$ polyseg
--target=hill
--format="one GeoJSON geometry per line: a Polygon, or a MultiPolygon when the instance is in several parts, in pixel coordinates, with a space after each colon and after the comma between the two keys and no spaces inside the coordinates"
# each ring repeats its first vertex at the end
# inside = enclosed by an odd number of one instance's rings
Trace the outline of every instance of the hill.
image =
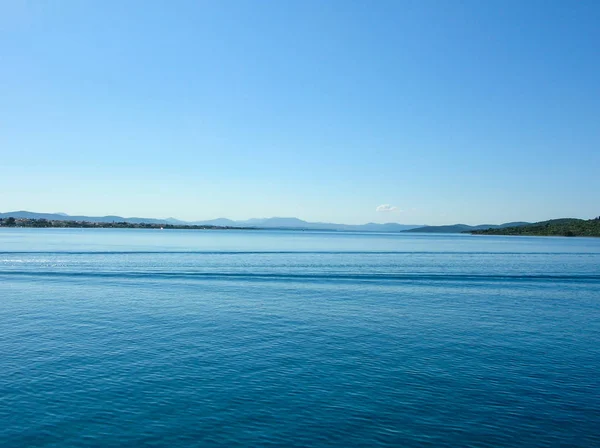
{"type": "Polygon", "coordinates": [[[476,235],[511,235],[534,236],[575,236],[600,237],[600,217],[597,218],[588,220],[570,218],[566,218],[544,221],[526,225],[504,227],[504,228],[480,229],[468,231],[476,235]]]}
{"type": "Polygon", "coordinates": [[[528,225],[531,223],[523,222],[512,222],[498,225],[490,224],[483,224],[475,226],[472,226],[464,224],[460,224],[437,226],[427,226],[406,230],[404,232],[433,233],[464,233],[478,230],[495,229],[518,226],[528,225]]]}

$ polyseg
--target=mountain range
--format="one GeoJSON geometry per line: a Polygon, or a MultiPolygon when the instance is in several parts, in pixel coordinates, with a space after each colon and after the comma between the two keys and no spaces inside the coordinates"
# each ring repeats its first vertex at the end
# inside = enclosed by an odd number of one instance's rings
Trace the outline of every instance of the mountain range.
{"type": "Polygon", "coordinates": [[[510,227],[529,224],[525,222],[514,222],[497,225],[487,224],[472,226],[461,224],[438,226],[413,225],[394,223],[370,223],[359,225],[355,225],[320,222],[309,222],[293,217],[289,218],[279,217],[242,220],[233,220],[222,218],[200,221],[184,221],[173,218],[158,219],[154,218],[124,217],[112,215],[96,217],[90,216],[76,216],[63,213],[41,213],[25,211],[16,211],[5,213],[0,213],[0,218],[13,217],[19,219],[41,219],[66,221],[109,222],[120,222],[158,224],[189,225],[204,225],[230,227],[248,227],[278,229],[327,230],[336,231],[360,231],[383,232],[408,232],[431,233],[459,233],[469,231],[510,227]]]}
{"type": "Polygon", "coordinates": [[[415,228],[422,227],[422,225],[410,225],[394,223],[369,223],[361,225],[354,225],[318,222],[309,222],[296,218],[285,218],[279,217],[242,220],[233,220],[222,218],[200,221],[184,221],[173,218],[158,219],[154,218],[124,217],[111,215],[98,217],[88,216],[70,215],[63,213],[41,213],[26,211],[13,211],[15,212],[0,213],[0,218],[13,217],[17,219],[44,219],[48,220],[100,222],[118,222],[186,225],[204,225],[230,227],[250,227],[276,229],[330,230],[335,231],[363,231],[386,232],[399,232],[415,228]]]}

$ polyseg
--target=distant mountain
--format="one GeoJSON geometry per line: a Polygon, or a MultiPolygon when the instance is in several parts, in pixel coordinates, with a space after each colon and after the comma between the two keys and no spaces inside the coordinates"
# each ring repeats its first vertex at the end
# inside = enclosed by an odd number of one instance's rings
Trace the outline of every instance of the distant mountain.
{"type": "Polygon", "coordinates": [[[274,218],[251,219],[247,220],[235,221],[223,218],[206,221],[197,221],[193,224],[204,225],[214,225],[245,226],[261,228],[278,229],[320,230],[345,231],[364,231],[387,232],[397,232],[421,226],[415,225],[409,225],[394,223],[380,224],[374,223],[370,223],[362,225],[354,225],[319,222],[309,222],[293,217],[272,217],[274,218]]]}
{"type": "Polygon", "coordinates": [[[258,218],[236,221],[225,218],[220,218],[209,220],[188,222],[173,218],[157,219],[153,218],[125,217],[111,215],[98,217],[86,216],[73,216],[62,213],[40,213],[25,211],[14,211],[16,212],[0,213],[0,219],[9,217],[31,219],[64,220],[111,223],[116,222],[159,224],[190,225],[202,225],[232,227],[249,227],[277,229],[320,230],[344,231],[399,232],[423,226],[392,223],[381,224],[375,223],[370,223],[362,225],[353,225],[317,222],[309,222],[293,217],[258,218]]]}
{"type": "Polygon", "coordinates": [[[472,230],[471,233],[475,234],[496,235],[510,235],[533,236],[577,236],[600,237],[600,216],[594,219],[586,220],[571,218],[566,218],[544,221],[530,224],[487,229],[472,230]]]}
{"type": "Polygon", "coordinates": [[[275,217],[264,219],[253,219],[245,221],[235,221],[236,225],[253,226],[262,228],[281,229],[323,230],[342,231],[363,231],[386,232],[398,232],[421,226],[415,225],[409,225],[394,223],[381,224],[371,223],[360,225],[339,224],[335,223],[315,222],[309,222],[296,218],[275,217]]]}
{"type": "Polygon", "coordinates": [[[427,226],[405,230],[405,232],[432,233],[459,233],[489,229],[501,229],[507,227],[523,226],[531,224],[526,222],[512,222],[498,225],[490,224],[484,224],[473,226],[462,224],[435,226],[427,226]]]}
{"type": "Polygon", "coordinates": [[[191,224],[198,225],[204,225],[225,226],[235,226],[239,225],[238,222],[225,218],[218,218],[216,219],[209,220],[203,221],[197,221],[191,222],[191,224]]]}

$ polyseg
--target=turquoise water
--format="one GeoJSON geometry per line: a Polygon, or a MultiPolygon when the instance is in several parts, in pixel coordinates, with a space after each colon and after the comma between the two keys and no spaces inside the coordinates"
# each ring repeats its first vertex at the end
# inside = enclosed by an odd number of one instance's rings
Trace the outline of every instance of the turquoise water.
{"type": "Polygon", "coordinates": [[[194,231],[43,229],[0,229],[0,446],[366,446],[514,446],[600,446],[600,239],[253,231],[194,231]]]}

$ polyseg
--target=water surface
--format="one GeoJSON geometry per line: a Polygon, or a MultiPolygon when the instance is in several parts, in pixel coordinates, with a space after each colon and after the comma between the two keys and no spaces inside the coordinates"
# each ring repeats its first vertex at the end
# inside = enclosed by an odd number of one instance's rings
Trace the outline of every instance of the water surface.
{"type": "Polygon", "coordinates": [[[93,229],[0,229],[0,423],[1,446],[392,446],[600,446],[600,239],[265,231],[180,231],[93,229]]]}

